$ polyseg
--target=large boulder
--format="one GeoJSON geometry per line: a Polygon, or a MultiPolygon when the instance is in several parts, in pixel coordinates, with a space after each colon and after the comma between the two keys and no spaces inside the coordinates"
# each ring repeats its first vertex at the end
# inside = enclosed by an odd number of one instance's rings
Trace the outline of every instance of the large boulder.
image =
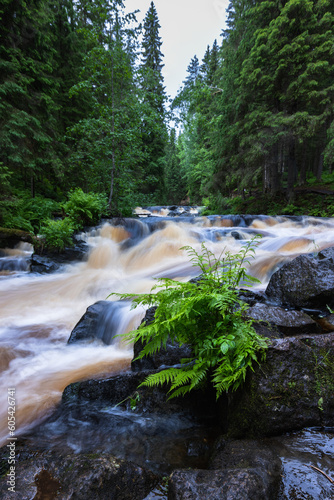
{"type": "Polygon", "coordinates": [[[168,500],[224,500],[264,500],[277,497],[281,481],[281,463],[276,453],[266,445],[259,441],[248,440],[226,441],[221,437],[216,444],[208,470],[175,470],[170,479],[168,491],[168,500]]]}
{"type": "Polygon", "coordinates": [[[317,256],[309,255],[301,255],[291,261],[286,263],[277,271],[272,276],[266,290],[266,295],[271,301],[292,307],[326,310],[326,306],[334,307],[334,247],[330,247],[318,253],[317,256]]]}
{"type": "MultiPolygon", "coordinates": [[[[268,350],[266,361],[254,372],[249,374],[245,384],[240,390],[229,395],[228,416],[228,434],[233,437],[252,437],[276,435],[311,426],[334,426],[334,384],[333,380],[334,360],[334,333],[312,336],[302,335],[297,338],[273,339],[268,350]]],[[[225,408],[222,412],[222,418],[225,423],[225,408]]]]}
{"type": "Polygon", "coordinates": [[[175,470],[170,479],[168,493],[168,500],[244,500],[264,500],[276,498],[281,482],[281,463],[274,451],[260,441],[244,440],[226,442],[221,438],[216,445],[210,465],[209,470],[175,470]]]}
{"type": "Polygon", "coordinates": [[[45,499],[72,500],[76,499],[95,500],[142,500],[152,490],[159,480],[155,474],[130,462],[117,459],[111,455],[77,454],[71,451],[67,452],[53,452],[33,450],[26,447],[22,448],[16,445],[17,460],[13,478],[14,491],[8,489],[11,485],[6,482],[11,479],[7,474],[14,471],[6,470],[0,481],[0,496],[2,500],[20,499],[18,500],[45,499]]]}

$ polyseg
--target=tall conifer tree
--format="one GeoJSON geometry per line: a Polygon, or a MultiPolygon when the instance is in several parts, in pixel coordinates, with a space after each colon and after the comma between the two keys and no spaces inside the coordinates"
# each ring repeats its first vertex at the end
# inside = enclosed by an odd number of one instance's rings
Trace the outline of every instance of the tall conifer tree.
{"type": "Polygon", "coordinates": [[[142,45],[142,61],[140,70],[141,80],[142,97],[145,108],[142,131],[144,144],[144,152],[146,156],[145,163],[145,177],[143,187],[146,192],[151,193],[161,190],[163,183],[163,158],[168,137],[165,121],[165,108],[166,96],[162,72],[163,64],[163,55],[161,51],[162,42],[159,33],[160,26],[156,9],[153,0],[144,20],[144,29],[142,45]]]}

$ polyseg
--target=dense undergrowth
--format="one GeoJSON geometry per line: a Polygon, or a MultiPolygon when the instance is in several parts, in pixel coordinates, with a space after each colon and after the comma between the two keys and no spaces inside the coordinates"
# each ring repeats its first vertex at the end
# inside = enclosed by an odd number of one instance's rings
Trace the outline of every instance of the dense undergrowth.
{"type": "Polygon", "coordinates": [[[237,192],[231,193],[230,197],[219,195],[214,198],[207,198],[203,200],[203,205],[208,207],[204,214],[250,214],[254,215],[258,214],[271,215],[301,215],[317,217],[334,217],[334,173],[324,173],[320,182],[313,178],[308,179],[307,185],[299,186],[295,186],[294,190],[288,201],[286,192],[280,192],[275,195],[271,194],[265,194],[259,189],[244,190],[242,194],[237,192]]]}
{"type": "Polygon", "coordinates": [[[68,194],[68,199],[64,202],[58,202],[54,200],[40,196],[32,197],[26,192],[22,191],[18,191],[12,196],[4,196],[0,203],[0,226],[4,228],[18,229],[40,236],[36,241],[41,249],[62,250],[67,246],[73,245],[73,236],[74,232],[80,230],[86,225],[93,225],[98,223],[102,215],[107,209],[107,201],[106,197],[100,194],[88,193],[84,193],[79,187],[68,194]]]}

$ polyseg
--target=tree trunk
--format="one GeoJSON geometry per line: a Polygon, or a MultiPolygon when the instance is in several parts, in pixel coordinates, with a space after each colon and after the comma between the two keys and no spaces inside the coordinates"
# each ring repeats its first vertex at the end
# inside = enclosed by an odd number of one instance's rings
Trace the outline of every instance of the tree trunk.
{"type": "Polygon", "coordinates": [[[288,167],[288,172],[287,193],[287,198],[289,203],[293,202],[294,196],[294,185],[296,178],[297,169],[295,153],[295,144],[292,140],[289,148],[288,167]]]}

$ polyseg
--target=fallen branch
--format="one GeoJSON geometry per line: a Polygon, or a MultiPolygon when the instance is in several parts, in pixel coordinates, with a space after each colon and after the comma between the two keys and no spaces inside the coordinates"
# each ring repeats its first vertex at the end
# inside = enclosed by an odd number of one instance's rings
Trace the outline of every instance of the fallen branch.
{"type": "Polygon", "coordinates": [[[334,484],[334,480],[330,478],[327,474],[318,468],[314,466],[311,465],[309,466],[322,474],[333,484],[334,484]]]}

